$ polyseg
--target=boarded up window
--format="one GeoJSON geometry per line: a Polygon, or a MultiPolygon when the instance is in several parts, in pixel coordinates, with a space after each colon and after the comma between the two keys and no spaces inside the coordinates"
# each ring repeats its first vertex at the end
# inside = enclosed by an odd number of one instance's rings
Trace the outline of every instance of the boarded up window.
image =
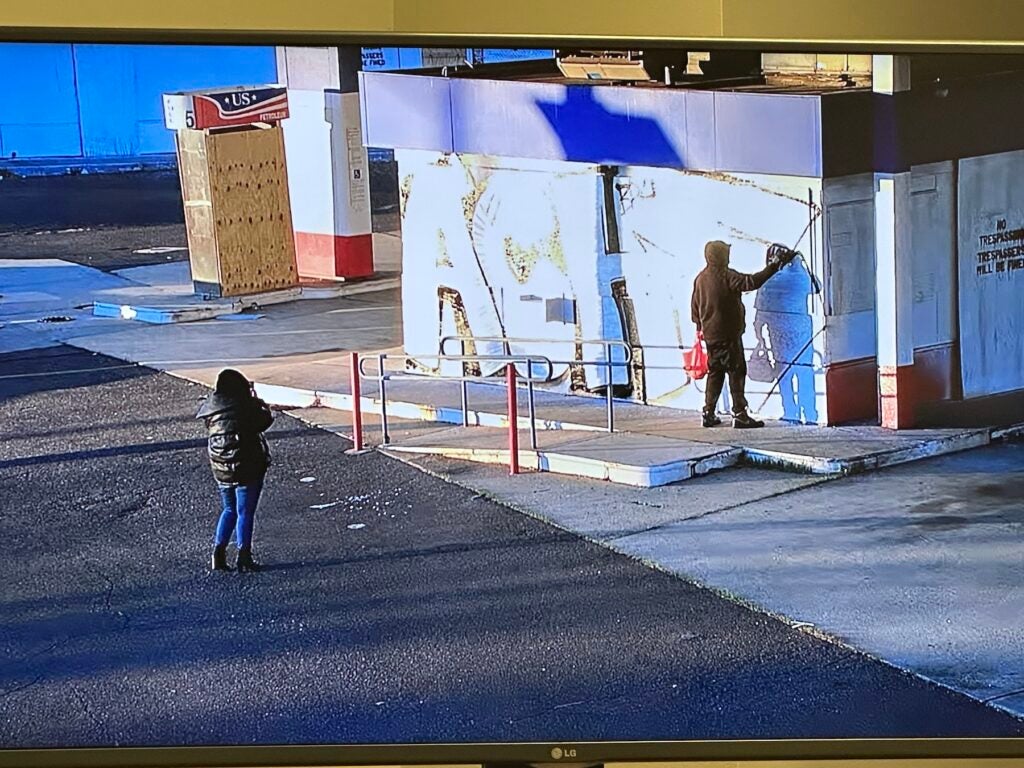
{"type": "Polygon", "coordinates": [[[826,312],[830,315],[842,315],[873,311],[875,304],[875,264],[874,255],[873,206],[871,200],[830,205],[827,210],[828,252],[828,294],[826,298],[826,312]]]}

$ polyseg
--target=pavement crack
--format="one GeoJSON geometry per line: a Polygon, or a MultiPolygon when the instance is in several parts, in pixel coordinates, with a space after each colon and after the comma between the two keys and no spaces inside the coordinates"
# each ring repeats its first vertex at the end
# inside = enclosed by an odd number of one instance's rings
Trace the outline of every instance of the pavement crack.
{"type": "Polygon", "coordinates": [[[575,701],[556,705],[552,707],[552,710],[558,710],[572,707],[584,704],[587,702],[584,700],[575,701]]]}
{"type": "Polygon", "coordinates": [[[985,703],[989,703],[1013,697],[1020,695],[1024,695],[1024,688],[1021,688],[987,698],[981,700],[985,703]]]}
{"type": "Polygon", "coordinates": [[[44,676],[40,673],[30,681],[14,687],[0,691],[0,698],[5,698],[21,691],[27,690],[41,682],[44,676]]]}
{"type": "Polygon", "coordinates": [[[102,728],[103,724],[101,720],[96,715],[88,699],[77,684],[71,683],[70,686],[72,692],[77,700],[82,711],[95,727],[102,728]]]}
{"type": "MultiPolygon", "coordinates": [[[[840,479],[840,476],[829,475],[795,488],[788,488],[760,497],[713,509],[697,514],[680,518],[637,530],[604,537],[608,541],[616,541],[657,531],[679,523],[698,520],[742,508],[749,505],[761,503],[793,493],[798,492],[840,479]]],[[[633,502],[643,506],[655,506],[639,502],[633,502]]]]}

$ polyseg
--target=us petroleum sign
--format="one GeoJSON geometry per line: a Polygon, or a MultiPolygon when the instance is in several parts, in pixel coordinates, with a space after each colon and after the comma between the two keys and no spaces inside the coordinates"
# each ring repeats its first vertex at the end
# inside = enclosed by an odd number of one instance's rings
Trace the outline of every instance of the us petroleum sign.
{"type": "Polygon", "coordinates": [[[279,86],[260,86],[170,94],[164,94],[164,110],[165,126],[171,130],[219,128],[247,125],[257,123],[276,123],[289,117],[287,89],[279,86]]]}

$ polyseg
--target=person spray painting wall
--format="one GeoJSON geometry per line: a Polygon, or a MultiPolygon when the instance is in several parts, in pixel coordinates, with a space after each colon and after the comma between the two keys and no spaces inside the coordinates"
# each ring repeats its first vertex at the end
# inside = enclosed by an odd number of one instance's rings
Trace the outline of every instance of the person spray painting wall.
{"type": "MultiPolygon", "coordinates": [[[[694,278],[705,263],[703,252],[706,243],[715,239],[732,243],[730,254],[731,266],[740,272],[755,273],[764,267],[767,248],[775,242],[803,252],[802,265],[810,275],[824,274],[822,249],[823,223],[820,182],[807,178],[690,172],[639,167],[623,168],[617,181],[623,272],[636,314],[636,325],[643,348],[645,403],[698,411],[704,408],[707,380],[690,380],[680,364],[680,350],[692,348],[695,333],[688,313],[694,278]]],[[[751,413],[766,419],[784,418],[792,412],[776,379],[767,340],[762,342],[764,361],[755,358],[758,342],[755,332],[755,293],[743,296],[748,321],[742,332],[742,345],[751,373],[745,387],[751,413]]],[[[824,303],[804,300],[804,314],[811,326],[796,345],[813,364],[798,372],[806,377],[799,390],[807,402],[805,421],[824,414],[825,388],[823,361],[826,340],[824,303]]],[[[774,282],[785,278],[778,276],[760,290],[778,292],[774,282]]]]}
{"type": "Polygon", "coordinates": [[[745,394],[747,369],[743,340],[746,323],[746,315],[741,295],[759,289],[796,256],[796,252],[779,245],[769,246],[765,268],[754,274],[745,274],[730,268],[729,261],[731,245],[717,240],[706,243],[704,254],[707,265],[695,280],[691,303],[691,316],[700,338],[706,341],[709,363],[702,424],[707,428],[722,424],[716,412],[725,379],[729,379],[733,428],[761,428],[765,423],[750,416],[745,394]]]}

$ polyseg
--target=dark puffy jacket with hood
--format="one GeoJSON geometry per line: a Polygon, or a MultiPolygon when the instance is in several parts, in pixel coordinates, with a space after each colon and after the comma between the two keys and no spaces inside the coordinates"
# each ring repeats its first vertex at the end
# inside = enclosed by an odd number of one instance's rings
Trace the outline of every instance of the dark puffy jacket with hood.
{"type": "Polygon", "coordinates": [[[705,247],[706,268],[699,273],[695,280],[691,303],[691,318],[708,343],[732,341],[742,337],[746,327],[745,309],[742,299],[742,293],[756,290],[778,271],[781,264],[774,259],[762,270],[754,274],[744,274],[729,268],[730,245],[721,241],[711,241],[705,247]]]}
{"type": "Polygon", "coordinates": [[[198,411],[196,418],[204,420],[208,431],[208,456],[215,479],[220,483],[246,485],[262,480],[270,464],[270,452],[262,433],[272,425],[273,417],[270,408],[254,394],[250,383],[241,373],[227,368],[218,377],[216,388],[198,411]]]}

